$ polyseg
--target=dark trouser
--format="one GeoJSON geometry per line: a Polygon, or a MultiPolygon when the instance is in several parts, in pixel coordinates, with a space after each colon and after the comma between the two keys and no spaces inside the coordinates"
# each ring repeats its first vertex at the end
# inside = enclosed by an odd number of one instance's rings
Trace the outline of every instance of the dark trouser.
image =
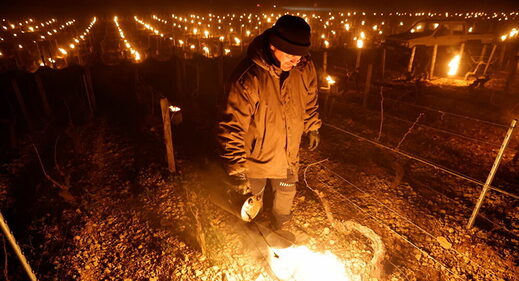
{"type": "MultiPolygon", "coordinates": [[[[290,219],[291,209],[296,192],[296,186],[295,182],[284,179],[268,179],[270,180],[274,197],[272,211],[274,217],[278,223],[282,223],[290,219]]],[[[258,195],[262,200],[265,187],[267,182],[267,178],[249,178],[250,187],[253,195],[258,195]]]]}

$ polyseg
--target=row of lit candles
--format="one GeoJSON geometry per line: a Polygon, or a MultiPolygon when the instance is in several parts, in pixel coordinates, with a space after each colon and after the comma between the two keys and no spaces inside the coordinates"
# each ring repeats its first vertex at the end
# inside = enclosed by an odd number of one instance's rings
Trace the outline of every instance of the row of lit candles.
{"type": "MultiPolygon", "coordinates": [[[[57,28],[53,28],[53,29],[48,31],[40,30],[39,31],[39,32],[47,35],[48,36],[42,35],[40,35],[40,38],[43,39],[47,39],[47,38],[57,34],[58,33],[64,29],[68,27],[73,25],[75,22],[75,20],[69,20],[56,29],[57,28]]],[[[16,33],[12,33],[13,37],[18,37],[18,34],[16,33]]],[[[0,37],[0,41],[2,41],[5,39],[1,38],[0,37]]],[[[34,31],[31,26],[32,31],[34,31]]],[[[22,33],[26,33],[24,32],[22,31],[22,33]]]]}
{"type": "MultiPolygon", "coordinates": [[[[205,16],[193,15],[193,14],[188,17],[174,15],[170,15],[173,19],[172,27],[182,30],[186,33],[196,36],[202,36],[206,38],[210,37],[215,26],[206,21],[212,22],[213,18],[217,19],[219,23],[227,17],[231,19],[238,18],[242,19],[247,17],[251,21],[252,14],[247,15],[245,14],[238,16],[229,14],[226,16],[216,16],[210,13],[207,21],[205,16]]],[[[341,29],[331,29],[334,24],[335,17],[331,16],[328,20],[325,20],[323,24],[313,28],[315,30],[325,29],[326,31],[321,33],[321,38],[329,42],[327,36],[334,36],[339,32],[350,31],[354,26],[354,22],[348,22],[348,19],[340,21],[341,29]]],[[[385,25],[384,21],[379,22],[372,24],[369,28],[366,20],[362,20],[360,23],[361,28],[357,28],[355,37],[363,37],[359,35],[368,31],[374,35],[381,35],[384,33],[383,29],[385,25]]],[[[252,27],[241,23],[240,29],[247,27],[243,36],[250,37],[253,33],[248,29],[259,30],[259,25],[252,27]]],[[[170,22],[153,15],[153,19],[164,24],[168,24],[170,22]]],[[[274,14],[263,14],[263,17],[268,19],[262,23],[268,22],[271,26],[270,16],[274,17],[274,14]]],[[[217,26],[218,30],[215,37],[220,36],[224,31],[221,24],[217,26]]],[[[321,23],[323,20],[320,16],[313,14],[310,18],[318,18],[321,23]]],[[[306,14],[298,14],[304,17],[307,21],[311,22],[306,14]]],[[[234,33],[234,26],[228,29],[228,32],[234,33]]],[[[420,26],[415,30],[411,30],[411,32],[419,32],[420,26]]],[[[258,15],[253,16],[260,21],[261,17],[258,15]]],[[[480,15],[475,13],[468,13],[465,15],[480,15]]],[[[469,27],[468,33],[473,31],[473,27],[469,27]]],[[[400,21],[398,26],[403,26],[404,22],[400,21]]],[[[227,24],[232,25],[232,22],[223,23],[223,25],[227,24]]],[[[517,15],[514,12],[509,15],[517,15]]],[[[454,13],[455,16],[462,15],[454,13]]],[[[365,41],[366,38],[359,38],[365,41]]],[[[359,39],[354,38],[354,42],[359,39]]],[[[255,24],[261,24],[261,21],[255,24]]],[[[281,17],[281,14],[276,15],[281,17]]],[[[448,16],[447,12],[445,15],[448,16]]],[[[325,43],[325,45],[330,45],[325,43]]]]}
{"type": "Polygon", "coordinates": [[[86,40],[87,37],[91,31],[91,30],[97,21],[97,17],[94,17],[82,33],[82,34],[77,37],[72,38],[68,43],[61,47],[58,47],[58,51],[64,56],[68,55],[68,51],[66,50],[71,50],[76,48],[76,45],[80,44],[80,42],[86,40]]]}
{"type": "Polygon", "coordinates": [[[133,57],[133,58],[136,62],[140,62],[142,58],[141,57],[140,53],[133,47],[131,43],[127,40],[123,30],[122,29],[118,21],[118,17],[116,15],[113,19],[114,23],[115,24],[119,34],[120,38],[123,42],[125,47],[130,53],[133,57]]]}
{"type": "Polygon", "coordinates": [[[500,36],[501,41],[505,41],[510,40],[517,38],[517,37],[519,33],[519,29],[517,28],[512,28],[510,32],[507,33],[500,36]]]}
{"type": "Polygon", "coordinates": [[[38,24],[32,19],[25,20],[25,22],[20,22],[16,24],[14,23],[8,23],[4,18],[2,21],[2,29],[5,31],[11,30],[20,29],[21,33],[29,32],[33,32],[37,30],[46,26],[49,26],[57,22],[56,19],[52,19],[38,24]],[[24,25],[28,25],[25,30],[23,29],[24,25]]]}
{"type": "MultiPolygon", "coordinates": [[[[56,29],[55,28],[45,33],[48,36],[42,35],[40,35],[40,38],[45,40],[55,35],[64,29],[74,24],[76,20],[69,20],[56,29]]],[[[53,19],[35,26],[49,26],[52,24],[58,22],[54,19],[53,19]]],[[[20,42],[16,43],[18,49],[20,50],[24,49],[24,45],[20,42]]],[[[13,37],[18,37],[18,33],[13,33],[13,37]]],[[[0,38],[0,42],[6,41],[5,40],[5,39],[1,37],[0,38]]],[[[39,29],[41,30],[36,31],[41,33],[46,31],[42,30],[44,29],[39,29]]],[[[26,22],[34,22],[31,18],[26,22]]],[[[29,30],[35,31],[34,30],[30,25],[29,30]]],[[[3,54],[0,50],[0,58],[1,56],[2,58],[3,54]]],[[[36,41],[32,40],[32,43],[37,44],[36,41]]],[[[23,30],[22,33],[26,33],[23,30]]]]}
{"type": "MultiPolygon", "coordinates": [[[[158,29],[147,23],[135,16],[134,19],[154,34],[164,37],[164,33],[160,32],[158,29]]],[[[354,44],[359,49],[364,47],[364,43],[366,39],[366,34],[364,31],[360,31],[358,36],[353,37],[354,44]]],[[[139,52],[136,51],[126,39],[122,37],[126,46],[134,57],[136,61],[139,61],[141,57],[139,52]]],[[[513,28],[509,33],[505,34],[500,37],[502,41],[516,37],[518,33],[517,28],[513,28]]],[[[192,31],[192,35],[202,34],[206,38],[210,38],[210,33],[207,29],[201,32],[195,27],[192,31]]],[[[327,37],[324,32],[321,36],[325,48],[331,47],[327,37]]],[[[172,18],[176,19],[180,22],[184,22],[188,21],[187,17],[181,17],[172,15],[172,18]]],[[[378,31],[378,34],[382,34],[382,31],[378,25],[373,25],[371,28],[372,31],[378,31]]],[[[168,21],[161,19],[155,15],[152,15],[153,19],[167,25],[168,21]]],[[[59,27],[62,29],[74,23],[76,20],[69,21],[59,27]]],[[[210,51],[209,47],[205,46],[202,48],[203,54],[209,55],[210,51]]],[[[238,37],[234,37],[234,41],[235,45],[240,45],[242,40],[238,37]]],[[[351,28],[350,23],[344,23],[344,29],[348,32],[351,28]]],[[[200,16],[190,15],[190,18],[205,20],[203,16],[200,19],[200,16]]],[[[185,41],[181,39],[177,41],[180,46],[184,46],[185,41]]],[[[117,28],[119,29],[120,34],[124,35],[117,21],[115,20],[117,28]]],[[[65,48],[60,48],[59,51],[63,54],[67,53],[65,48]]],[[[410,31],[420,32],[421,26],[417,26],[415,30],[410,31]]],[[[196,46],[192,43],[188,48],[195,50],[196,46]]],[[[68,46],[73,50],[74,43],[70,43],[68,46]]],[[[324,27],[330,25],[329,21],[325,21],[324,27]]],[[[219,36],[220,41],[224,41],[225,37],[223,36],[219,36]]],[[[94,17],[93,23],[87,28],[89,32],[89,28],[96,22],[94,17]]],[[[229,54],[230,50],[225,48],[225,54],[229,54]]],[[[210,20],[214,17],[218,18],[219,16],[210,15],[210,20]]],[[[331,34],[335,35],[337,33],[332,29],[331,34]]],[[[361,21],[361,25],[365,25],[365,20],[361,21]]],[[[269,17],[265,13],[262,18],[269,17]]],[[[78,39],[74,37],[74,41],[78,43],[78,39]]],[[[18,44],[19,48],[23,48],[22,44],[18,44]]],[[[331,20],[336,20],[332,15],[331,20]]],[[[250,36],[250,30],[246,34],[250,36]]],[[[237,17],[234,14],[231,18],[237,17]]],[[[319,16],[312,15],[312,17],[317,17],[319,16]]],[[[382,27],[385,23],[381,22],[382,27]]],[[[399,25],[403,25],[402,21],[399,25]]],[[[42,40],[46,37],[42,36],[42,40]]],[[[269,15],[274,17],[274,14],[269,15]]],[[[244,18],[244,15],[239,16],[244,18]]],[[[50,22],[56,21],[54,19],[50,22]]],[[[168,37],[172,40],[174,38],[168,37]]],[[[0,41],[4,39],[1,37],[0,41]]],[[[470,33],[472,27],[469,30],[470,33]]],[[[233,31],[231,27],[230,31],[233,31]]],[[[0,51],[0,56],[2,55],[0,51]]]]}
{"type": "MultiPolygon", "coordinates": [[[[185,30],[188,35],[198,36],[203,34],[203,38],[218,37],[222,41],[224,41],[225,37],[221,35],[219,35],[223,32],[219,32],[216,36],[212,36],[211,32],[207,29],[201,31],[198,27],[194,27],[189,30],[187,26],[183,26],[179,24],[173,23],[173,27],[178,27],[185,30]]],[[[367,40],[366,36],[366,32],[362,31],[355,31],[359,34],[352,39],[358,47],[362,48],[364,41],[367,40]]],[[[135,16],[135,19],[147,29],[151,31],[155,34],[164,37],[164,33],[160,31],[155,27],[150,24],[143,21],[135,16]]],[[[383,33],[380,26],[375,24],[370,29],[378,35],[382,35],[383,33]]],[[[322,32],[321,37],[324,40],[323,43],[325,47],[329,47],[330,45],[327,34],[323,33],[322,32]]],[[[164,24],[168,24],[168,21],[160,18],[153,14],[152,18],[157,21],[164,24]]],[[[350,23],[345,23],[343,28],[347,31],[350,31],[351,27],[350,23]]],[[[234,40],[235,45],[239,45],[241,43],[241,39],[235,36],[233,42],[234,40]]],[[[252,35],[250,30],[246,30],[244,36],[249,37],[252,35]]],[[[187,18],[178,17],[179,21],[183,22],[187,21],[187,18]]],[[[331,30],[330,32],[334,37],[337,33],[335,30],[331,30]]],[[[228,32],[232,33],[234,32],[234,28],[230,28],[228,32]]],[[[361,25],[365,25],[365,21],[361,21],[361,25]]],[[[381,25],[382,26],[386,23],[382,22],[381,25]]],[[[212,26],[208,25],[207,27],[209,28],[212,26]]],[[[183,39],[178,41],[183,42],[183,39]]],[[[199,22],[195,24],[202,24],[199,22]]],[[[176,17],[173,14],[172,17],[176,17]]],[[[184,43],[180,43],[181,46],[184,43]]]]}

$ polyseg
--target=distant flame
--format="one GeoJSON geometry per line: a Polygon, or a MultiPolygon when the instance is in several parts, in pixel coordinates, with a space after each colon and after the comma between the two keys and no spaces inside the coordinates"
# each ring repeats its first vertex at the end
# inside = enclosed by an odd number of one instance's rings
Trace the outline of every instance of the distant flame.
{"type": "Polygon", "coordinates": [[[361,47],[362,49],[364,45],[364,41],[362,39],[358,39],[356,43],[357,48],[361,49],[361,47]]]}
{"type": "Polygon", "coordinates": [[[270,263],[273,271],[278,278],[282,280],[313,281],[319,281],[323,280],[330,281],[349,281],[351,280],[346,271],[344,262],[328,251],[324,253],[313,252],[305,246],[299,246],[282,249],[271,249],[272,253],[270,257],[270,263]]]}
{"type": "Polygon", "coordinates": [[[454,56],[453,60],[452,58],[448,65],[449,67],[448,75],[451,76],[455,75],[457,74],[460,62],[461,57],[458,53],[458,55],[454,56]]]}
{"type": "Polygon", "coordinates": [[[329,75],[326,77],[326,81],[327,81],[329,85],[331,85],[335,84],[335,80],[329,75]]]}
{"type": "Polygon", "coordinates": [[[330,44],[329,41],[325,40],[324,42],[325,48],[328,48],[330,44]]]}

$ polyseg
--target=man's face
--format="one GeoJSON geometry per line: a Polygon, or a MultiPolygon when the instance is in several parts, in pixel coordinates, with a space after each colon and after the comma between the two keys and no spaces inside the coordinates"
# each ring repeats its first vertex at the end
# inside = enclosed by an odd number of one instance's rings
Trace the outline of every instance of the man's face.
{"type": "Polygon", "coordinates": [[[280,68],[284,71],[289,71],[300,62],[301,56],[290,55],[290,54],[284,52],[276,48],[272,45],[270,45],[270,47],[273,53],[275,58],[279,61],[280,65],[280,68]]]}

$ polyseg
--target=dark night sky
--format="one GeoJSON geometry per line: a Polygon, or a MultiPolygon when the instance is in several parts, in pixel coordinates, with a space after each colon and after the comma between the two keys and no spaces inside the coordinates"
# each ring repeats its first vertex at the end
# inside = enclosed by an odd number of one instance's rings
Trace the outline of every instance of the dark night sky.
{"type": "Polygon", "coordinates": [[[448,11],[503,10],[519,10],[519,0],[427,0],[423,1],[417,0],[349,0],[295,1],[280,0],[282,1],[264,0],[249,1],[243,0],[192,0],[188,1],[160,0],[60,0],[0,0],[0,15],[7,16],[17,14],[50,15],[70,13],[123,12],[136,13],[155,12],[179,10],[185,11],[198,10],[230,11],[235,10],[243,11],[243,7],[254,11],[256,3],[261,3],[263,7],[272,7],[273,3],[280,7],[285,6],[328,7],[360,9],[372,11],[398,11],[407,10],[418,11],[422,10],[431,11],[448,11]]]}

